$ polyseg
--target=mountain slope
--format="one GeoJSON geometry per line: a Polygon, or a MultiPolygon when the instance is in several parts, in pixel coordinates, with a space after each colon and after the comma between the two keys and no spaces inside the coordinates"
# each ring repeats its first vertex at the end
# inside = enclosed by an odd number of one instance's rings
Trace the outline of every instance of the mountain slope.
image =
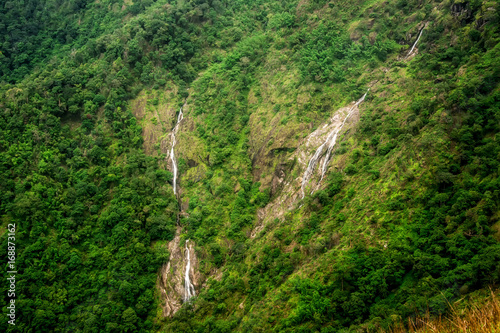
{"type": "Polygon", "coordinates": [[[226,249],[222,278],[200,294],[192,312],[181,312],[165,331],[189,330],[184,322],[200,330],[285,331],[310,330],[373,329],[390,325],[394,319],[423,313],[429,308],[434,315],[447,310],[447,304],[469,291],[496,282],[498,246],[490,228],[497,220],[498,169],[496,134],[498,127],[498,66],[493,63],[498,53],[492,4],[472,8],[470,4],[405,4],[359,3],[365,7],[361,13],[350,7],[314,7],[315,13],[296,19],[297,24],[267,30],[264,35],[270,43],[256,48],[254,52],[268,51],[264,60],[245,50],[243,40],[220,66],[253,78],[245,87],[243,78],[217,70],[205,72],[214,83],[205,89],[203,77],[193,83],[193,92],[188,99],[194,117],[201,117],[196,134],[213,146],[206,152],[226,159],[222,167],[216,158],[209,167],[220,171],[208,174],[202,185],[187,184],[186,200],[197,200],[187,211],[186,228],[212,262],[200,269],[208,273],[220,262],[218,246],[226,249]],[[344,131],[330,166],[330,175],[315,194],[300,202],[299,187],[293,183],[299,184],[309,159],[301,160],[300,153],[315,128],[321,129],[328,118],[360,97],[368,87],[372,90],[344,131]],[[257,210],[257,222],[245,224],[243,199],[248,201],[247,207],[256,201],[240,178],[243,170],[238,149],[227,150],[228,141],[218,133],[225,130],[229,141],[233,133],[247,136],[253,182],[260,181],[262,190],[271,195],[269,209],[257,210]],[[236,98],[234,117],[241,115],[242,121],[227,122],[228,98],[236,98]],[[395,44],[405,30],[413,31],[406,48],[395,44]],[[407,55],[424,27],[417,54],[407,55]],[[465,92],[465,85],[469,85],[477,78],[474,91],[465,92]],[[228,238],[219,238],[210,231],[215,227],[228,238]],[[335,22],[343,17],[347,24],[335,28],[335,22]],[[245,127],[245,109],[251,112],[245,127]],[[238,56],[240,63],[227,63],[238,56]],[[292,44],[296,38],[303,38],[300,44],[292,44]],[[359,88],[346,93],[353,84],[359,88]]]}
{"type": "MultiPolygon", "coordinates": [[[[77,7],[36,1],[29,5],[48,11],[37,28],[24,35],[15,33],[14,15],[30,16],[20,6],[4,4],[5,30],[2,53],[1,132],[2,243],[7,247],[7,224],[16,223],[18,325],[14,327],[2,319],[5,330],[64,331],[105,331],[224,332],[235,331],[326,332],[386,330],[411,316],[444,314],[450,304],[498,282],[500,249],[498,242],[499,171],[499,3],[488,1],[159,1],[151,2],[113,1],[80,2],[77,7]],[[169,318],[163,309],[180,307],[186,263],[184,244],[189,239],[196,295],[169,318]],[[177,197],[172,189],[171,133],[182,105],[184,114],[176,133],[175,155],[179,172],[177,197]],[[64,16],[67,27],[53,35],[50,27],[64,16]],[[43,52],[57,38],[50,56],[43,52]],[[316,152],[317,164],[309,162],[316,152]],[[354,104],[366,93],[363,103],[354,104]],[[71,38],[60,36],[73,31],[71,38]]],[[[0,286],[7,296],[7,284],[0,286]]]]}

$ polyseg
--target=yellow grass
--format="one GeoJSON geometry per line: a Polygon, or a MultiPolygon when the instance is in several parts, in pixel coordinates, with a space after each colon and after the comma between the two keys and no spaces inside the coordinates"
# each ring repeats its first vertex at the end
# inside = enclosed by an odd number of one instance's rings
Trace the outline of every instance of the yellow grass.
{"type": "Polygon", "coordinates": [[[481,304],[474,304],[460,311],[455,306],[450,306],[451,310],[449,316],[440,316],[437,318],[431,318],[428,313],[423,317],[418,317],[415,319],[408,319],[406,327],[401,322],[388,332],[393,333],[404,333],[408,332],[421,333],[500,333],[500,301],[493,291],[491,291],[491,296],[481,304]]]}

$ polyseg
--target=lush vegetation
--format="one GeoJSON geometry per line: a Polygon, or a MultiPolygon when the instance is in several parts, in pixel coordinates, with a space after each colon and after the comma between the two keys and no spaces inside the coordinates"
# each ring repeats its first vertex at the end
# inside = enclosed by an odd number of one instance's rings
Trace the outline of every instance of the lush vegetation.
{"type": "MultiPolygon", "coordinates": [[[[4,331],[187,332],[356,332],[385,330],[423,315],[437,316],[448,311],[450,304],[500,281],[499,211],[500,121],[500,6],[494,1],[219,1],[128,1],[60,1],[3,2],[0,11],[0,138],[1,244],[7,250],[7,224],[16,223],[17,321],[14,328],[3,315],[0,325],[4,331]],[[287,180],[300,177],[303,170],[293,155],[305,136],[321,125],[339,108],[358,98],[371,87],[358,118],[340,138],[323,187],[281,218],[269,218],[255,238],[249,237],[260,223],[259,211],[283,193],[276,180],[281,171],[287,180]],[[160,318],[156,283],[158,270],[169,258],[165,243],[173,238],[180,207],[183,236],[193,240],[200,263],[198,269],[207,283],[192,303],[187,304],[172,318],[160,318]],[[190,126],[181,127],[177,146],[182,190],[179,204],[174,196],[161,145],[140,134],[157,118],[136,119],[133,100],[147,91],[147,112],[161,110],[164,93],[176,109],[187,100],[185,117],[190,126]],[[426,23],[417,54],[407,59],[405,55],[426,23]],[[157,147],[155,157],[144,154],[144,145],[157,147]]],[[[5,313],[8,283],[0,284],[5,313]]],[[[160,136],[168,133],[171,124],[162,123],[160,136]]]]}

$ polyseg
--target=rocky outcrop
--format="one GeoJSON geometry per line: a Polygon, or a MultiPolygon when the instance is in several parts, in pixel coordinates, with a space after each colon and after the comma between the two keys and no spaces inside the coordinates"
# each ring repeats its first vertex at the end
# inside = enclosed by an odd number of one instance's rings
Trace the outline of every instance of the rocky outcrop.
{"type": "MultiPolygon", "coordinates": [[[[320,126],[306,137],[300,141],[296,150],[292,153],[287,161],[278,165],[275,172],[272,183],[273,192],[278,192],[271,202],[263,208],[258,211],[258,222],[255,228],[251,232],[250,237],[253,238],[261,231],[268,222],[277,218],[281,220],[289,210],[293,209],[302,197],[302,178],[305,171],[311,158],[319,147],[323,144],[333,130],[340,128],[345,119],[345,125],[339,135],[344,133],[358,121],[358,104],[353,102],[351,105],[341,108],[335,112],[329,122],[320,126]],[[351,110],[352,116],[346,119],[351,110]]],[[[320,185],[319,181],[321,178],[321,168],[315,168],[313,172],[309,177],[310,181],[306,189],[307,191],[316,190],[320,185]]],[[[321,155],[318,162],[323,164],[323,159],[327,156],[321,155]]]]}
{"type": "MultiPolygon", "coordinates": [[[[407,54],[401,59],[400,57],[400,60],[407,60],[405,61],[412,59],[418,52],[417,44],[418,44],[424,30],[427,26],[429,22],[422,22],[416,26],[419,32],[418,32],[416,40],[413,42],[411,47],[407,54]]],[[[408,41],[414,38],[414,34],[408,34],[407,39],[408,41]]]]}
{"type": "MultiPolygon", "coordinates": [[[[182,307],[185,294],[185,274],[187,263],[186,248],[186,242],[181,243],[180,234],[182,229],[178,226],[175,238],[168,244],[168,249],[170,253],[170,260],[160,269],[157,286],[160,292],[160,303],[163,310],[163,316],[167,317],[171,317],[182,307]]],[[[197,292],[201,285],[200,275],[198,271],[198,267],[199,263],[193,242],[189,241],[187,244],[190,254],[190,264],[189,274],[190,280],[197,292]]]]}
{"type": "Polygon", "coordinates": [[[468,2],[457,2],[453,4],[452,3],[450,10],[453,16],[460,17],[463,19],[468,19],[472,17],[472,11],[468,2]]]}
{"type": "MultiPolygon", "coordinates": [[[[173,188],[181,209],[178,216],[187,216],[185,212],[189,203],[189,198],[182,198],[182,188],[177,185],[181,176],[178,172],[177,155],[187,159],[190,170],[188,179],[200,180],[205,170],[201,158],[197,159],[201,150],[200,144],[194,137],[186,134],[194,130],[194,124],[190,117],[183,118],[183,112],[189,112],[189,108],[186,102],[182,108],[178,109],[178,100],[171,97],[175,95],[175,90],[168,94],[168,90],[161,94],[142,92],[131,104],[132,111],[143,128],[144,147],[146,154],[153,155],[164,154],[165,158],[161,160],[161,165],[173,173],[173,188]]],[[[190,282],[190,295],[197,295],[202,283],[198,269],[199,263],[195,249],[195,245],[193,241],[186,242],[181,240],[181,227],[178,226],[173,240],[167,245],[170,256],[169,261],[162,266],[158,274],[157,285],[160,297],[160,304],[163,316],[172,317],[184,304],[186,290],[185,286],[186,280],[190,282]],[[188,265],[187,254],[189,250],[190,264],[188,268],[189,279],[186,279],[186,270],[188,265]]]]}
{"type": "Polygon", "coordinates": [[[153,156],[160,154],[168,154],[171,144],[171,137],[169,134],[175,123],[172,124],[172,120],[175,120],[177,108],[176,104],[170,101],[163,100],[157,105],[153,105],[151,101],[156,97],[142,91],[136,99],[131,102],[131,111],[141,125],[142,129],[142,136],[144,140],[143,146],[146,154],[153,156]]]}

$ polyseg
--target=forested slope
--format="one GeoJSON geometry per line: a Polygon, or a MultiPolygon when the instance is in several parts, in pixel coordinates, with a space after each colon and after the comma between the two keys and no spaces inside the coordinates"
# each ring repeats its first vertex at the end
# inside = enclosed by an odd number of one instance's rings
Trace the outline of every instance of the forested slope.
{"type": "MultiPolygon", "coordinates": [[[[0,325],[5,331],[180,332],[359,332],[385,330],[420,314],[440,315],[449,311],[449,305],[496,286],[500,280],[499,208],[500,45],[500,6],[496,1],[173,1],[4,1],[0,2],[0,130],[1,248],[8,249],[8,225],[16,223],[16,326],[9,325],[4,315],[0,325]],[[172,317],[162,317],[162,297],[157,288],[158,271],[170,260],[166,244],[173,239],[177,229],[182,241],[194,244],[199,285],[195,296],[172,317]],[[171,133],[182,105],[184,117],[177,130],[175,150],[179,168],[178,197],[172,192],[171,133]],[[319,150],[319,163],[303,186],[304,174],[314,153],[335,134],[330,158],[319,150]],[[366,93],[363,103],[353,104],[366,93]]],[[[8,283],[0,284],[3,310],[6,314],[8,283]]],[[[8,262],[6,249],[1,257],[8,262]]]]}

